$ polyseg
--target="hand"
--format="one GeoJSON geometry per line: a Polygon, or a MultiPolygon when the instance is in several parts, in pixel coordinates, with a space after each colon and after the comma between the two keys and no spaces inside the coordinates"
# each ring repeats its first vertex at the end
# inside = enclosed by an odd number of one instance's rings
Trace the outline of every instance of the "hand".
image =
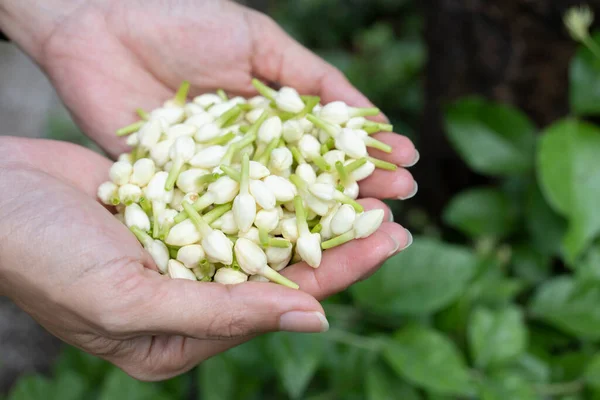
{"type": "MultiPolygon", "coordinates": [[[[372,236],[326,251],[320,268],[314,270],[303,262],[287,268],[283,273],[299,284],[302,290],[294,290],[271,283],[248,282],[235,286],[171,279],[159,274],[152,260],[129,231],[94,199],[97,185],[104,180],[111,161],[73,144],[41,140],[27,140],[2,137],[0,144],[0,294],[8,296],[49,331],[66,342],[112,362],[134,377],[144,380],[161,380],[183,373],[206,359],[261,333],[280,330],[318,332],[323,330],[323,309],[317,300],[339,291],[371,273],[388,257],[405,247],[409,239],[405,230],[388,221],[372,236]]],[[[362,200],[366,208],[387,208],[378,200],[362,200]]]]}

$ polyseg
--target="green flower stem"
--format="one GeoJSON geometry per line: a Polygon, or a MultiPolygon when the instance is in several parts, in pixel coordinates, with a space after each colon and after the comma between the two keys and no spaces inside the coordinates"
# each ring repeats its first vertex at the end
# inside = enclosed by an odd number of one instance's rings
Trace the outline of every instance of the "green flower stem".
{"type": "Polygon", "coordinates": [[[394,171],[398,168],[395,164],[381,160],[371,157],[367,157],[367,160],[374,164],[376,166],[375,167],[386,170],[394,171]]]}
{"type": "Polygon", "coordinates": [[[323,155],[329,151],[329,149],[326,143],[322,143],[320,149],[320,154],[323,155]]]}
{"type": "Polygon", "coordinates": [[[308,220],[307,223],[310,229],[312,229],[321,222],[319,218],[314,218],[316,219],[308,220]]]}
{"type": "Polygon", "coordinates": [[[157,238],[159,235],[159,231],[160,225],[158,219],[158,214],[159,208],[157,202],[153,202],[152,207],[153,214],[152,215],[152,237],[157,238]]]}
{"type": "Polygon", "coordinates": [[[378,115],[381,111],[379,109],[375,107],[365,108],[356,108],[352,107],[350,113],[352,117],[357,117],[374,116],[378,115]]]}
{"type": "Polygon", "coordinates": [[[121,201],[118,196],[119,195],[115,195],[110,198],[110,200],[111,204],[115,206],[119,205],[121,202],[121,201]]]}
{"type": "Polygon", "coordinates": [[[273,138],[269,143],[265,149],[261,154],[255,161],[261,162],[264,166],[268,165],[272,151],[279,145],[280,139],[278,138],[273,138]]]}
{"type": "Polygon", "coordinates": [[[217,180],[221,175],[217,173],[210,173],[201,176],[197,179],[196,183],[199,185],[208,184],[213,182],[217,180]]]}
{"type": "Polygon", "coordinates": [[[151,115],[148,113],[144,110],[140,108],[137,108],[136,111],[137,114],[142,120],[147,121],[151,115]]]}
{"type": "Polygon", "coordinates": [[[282,238],[269,237],[268,241],[267,242],[267,246],[274,247],[282,248],[286,248],[290,246],[291,244],[292,243],[287,240],[282,238]]]}
{"type": "Polygon", "coordinates": [[[378,149],[386,153],[391,153],[393,148],[389,145],[385,143],[373,138],[369,136],[368,136],[363,139],[364,141],[366,146],[378,149]]]}
{"type": "Polygon", "coordinates": [[[259,240],[262,246],[264,247],[268,246],[269,238],[267,230],[263,228],[259,228],[259,240]]]}
{"type": "Polygon", "coordinates": [[[184,160],[180,157],[176,157],[172,165],[165,183],[165,191],[169,191],[173,190],[176,181],[180,173],[184,163],[184,160]]]}
{"type": "Polygon", "coordinates": [[[222,128],[227,126],[230,124],[238,118],[242,111],[240,107],[236,105],[222,114],[215,120],[215,123],[218,127],[222,128]]]}
{"type": "Polygon", "coordinates": [[[298,231],[300,236],[305,236],[310,234],[307,222],[307,216],[306,211],[304,207],[302,198],[299,196],[295,196],[293,201],[294,201],[295,212],[298,231]]]}
{"type": "Polygon", "coordinates": [[[177,105],[182,106],[184,106],[186,102],[190,87],[190,82],[186,80],[187,81],[183,81],[178,90],[175,96],[174,101],[177,105]]]}
{"type": "Polygon", "coordinates": [[[271,281],[290,288],[295,289],[299,289],[299,285],[280,274],[271,268],[267,266],[260,271],[260,275],[270,280],[271,281]]]}
{"type": "Polygon", "coordinates": [[[305,102],[305,106],[303,110],[296,116],[300,117],[303,117],[313,111],[314,108],[320,101],[321,100],[319,96],[301,96],[302,100],[305,102]]]}
{"type": "Polygon", "coordinates": [[[588,34],[586,37],[582,39],[583,44],[599,59],[600,59],[600,47],[588,34]]]}
{"type": "Polygon", "coordinates": [[[138,121],[129,125],[119,129],[116,131],[116,135],[120,137],[122,136],[126,136],[135,132],[139,131],[142,126],[144,125],[145,121],[138,121]]]}
{"type": "Polygon", "coordinates": [[[242,162],[241,170],[240,189],[239,193],[240,195],[244,195],[249,193],[249,156],[247,153],[243,155],[242,162]]]}
{"type": "Polygon", "coordinates": [[[159,234],[158,238],[161,240],[164,240],[168,235],[173,225],[172,221],[171,223],[165,223],[161,228],[160,226],[159,234]]]}
{"type": "Polygon", "coordinates": [[[321,170],[325,172],[327,172],[331,171],[331,166],[326,162],[322,156],[314,156],[312,160],[317,167],[321,170]]]}
{"type": "Polygon", "coordinates": [[[145,197],[141,197],[139,201],[139,204],[143,211],[149,216],[151,215],[152,209],[151,202],[145,197]]]}
{"type": "Polygon", "coordinates": [[[196,227],[199,231],[203,237],[207,237],[214,230],[210,226],[194,208],[192,205],[186,202],[183,202],[182,205],[189,217],[192,222],[196,227]]]}
{"type": "Polygon", "coordinates": [[[268,113],[264,111],[254,124],[252,124],[245,135],[241,140],[230,145],[222,159],[221,163],[226,165],[230,164],[232,159],[236,152],[255,141],[257,137],[257,132],[260,127],[268,117],[268,113]]]}
{"type": "Polygon", "coordinates": [[[228,97],[224,90],[222,89],[218,89],[216,92],[217,95],[224,101],[228,101],[228,97]]]}
{"type": "Polygon", "coordinates": [[[360,213],[364,211],[364,208],[357,202],[353,199],[343,193],[342,191],[336,190],[334,193],[334,199],[344,204],[348,204],[352,206],[357,213],[360,213]]]}
{"type": "Polygon", "coordinates": [[[340,245],[350,241],[354,239],[354,232],[355,231],[351,230],[350,231],[331,239],[324,242],[322,242],[321,246],[324,250],[332,248],[340,245]]]}
{"type": "MultiPolygon", "coordinates": [[[[196,200],[192,205],[193,209],[197,211],[201,211],[214,203],[214,196],[209,192],[203,195],[196,200]]],[[[174,223],[177,224],[187,219],[188,215],[184,206],[184,210],[179,213],[174,219],[174,223]]],[[[190,204],[186,202],[182,203],[190,204]]]]}
{"type": "Polygon", "coordinates": [[[270,100],[273,100],[277,93],[275,90],[267,86],[257,79],[252,79],[252,83],[253,85],[260,94],[270,100]]]}
{"type": "Polygon", "coordinates": [[[311,233],[320,233],[322,230],[322,225],[320,223],[316,224],[311,230],[311,233]]]}
{"type": "Polygon", "coordinates": [[[374,122],[372,121],[366,121],[363,126],[362,129],[368,132],[368,133],[383,132],[393,132],[393,125],[374,122]]]}
{"type": "Polygon", "coordinates": [[[238,182],[240,182],[241,178],[241,176],[240,172],[234,169],[233,167],[226,165],[222,164],[224,165],[220,165],[220,169],[228,176],[232,179],[238,182]]]}
{"type": "Polygon", "coordinates": [[[366,164],[367,160],[365,157],[358,159],[345,166],[344,167],[347,173],[349,174],[353,172],[361,167],[366,164]]]}
{"type": "Polygon", "coordinates": [[[269,113],[265,110],[254,123],[250,127],[247,133],[247,135],[252,134],[257,134],[260,127],[268,117],[269,113]]]}
{"type": "Polygon", "coordinates": [[[232,202],[231,202],[216,206],[211,210],[203,215],[204,220],[209,224],[213,223],[223,215],[232,209],[232,202]]]}
{"type": "Polygon", "coordinates": [[[304,164],[307,162],[306,161],[299,150],[296,146],[290,146],[289,148],[297,164],[304,164]]]}
{"type": "Polygon", "coordinates": [[[227,134],[217,137],[206,142],[205,143],[205,144],[210,145],[222,145],[227,143],[231,140],[237,136],[232,132],[228,132],[227,134]]]}
{"type": "Polygon", "coordinates": [[[340,183],[336,185],[336,189],[341,192],[343,192],[345,190],[345,186],[342,184],[340,183]]]}
{"type": "Polygon", "coordinates": [[[147,247],[153,240],[153,238],[145,232],[138,227],[134,226],[133,225],[130,229],[131,231],[136,237],[141,244],[145,247],[147,247]]]}
{"type": "Polygon", "coordinates": [[[175,259],[177,258],[178,249],[173,248],[168,246],[168,249],[170,258],[175,259]]]}
{"type": "Polygon", "coordinates": [[[239,129],[241,133],[247,133],[250,128],[250,126],[248,125],[242,125],[244,126],[240,126],[239,129]]]}
{"type": "Polygon", "coordinates": [[[343,185],[346,186],[350,183],[350,179],[348,171],[346,169],[341,161],[336,161],[335,166],[337,172],[343,185]]]}
{"type": "Polygon", "coordinates": [[[284,122],[294,118],[298,115],[292,112],[281,111],[276,115],[278,115],[282,122],[284,122]]]}
{"type": "Polygon", "coordinates": [[[291,174],[289,178],[288,178],[296,187],[299,191],[306,192],[308,189],[306,184],[304,180],[302,180],[299,176],[295,174],[291,174]]]}
{"type": "Polygon", "coordinates": [[[328,134],[333,137],[336,137],[339,133],[339,128],[336,126],[317,117],[312,114],[309,114],[305,117],[316,126],[324,131],[328,134]]]}
{"type": "Polygon", "coordinates": [[[253,108],[250,104],[246,103],[242,103],[237,105],[239,106],[237,107],[241,107],[239,108],[243,110],[241,111],[245,111],[247,112],[252,110],[253,108]]]}

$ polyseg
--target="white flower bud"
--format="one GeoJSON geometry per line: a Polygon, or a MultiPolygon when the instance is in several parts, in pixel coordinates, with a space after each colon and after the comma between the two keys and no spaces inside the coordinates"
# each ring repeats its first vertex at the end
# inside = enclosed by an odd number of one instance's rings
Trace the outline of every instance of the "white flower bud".
{"type": "Polygon", "coordinates": [[[201,143],[209,141],[216,138],[220,136],[222,132],[221,128],[214,122],[210,122],[205,124],[200,127],[194,135],[194,138],[196,141],[201,143]]]}
{"type": "Polygon", "coordinates": [[[168,261],[168,272],[169,276],[173,279],[185,279],[197,281],[196,277],[192,271],[187,268],[182,264],[178,261],[172,259],[168,261]]]}
{"type": "Polygon", "coordinates": [[[260,274],[267,265],[267,258],[265,254],[259,246],[250,240],[243,238],[239,238],[236,242],[234,249],[235,249],[236,259],[239,264],[241,269],[246,273],[250,275],[260,274]]]}
{"type": "MultiPolygon", "coordinates": [[[[350,173],[350,177],[355,181],[360,181],[367,178],[368,177],[373,173],[375,169],[375,165],[372,162],[368,161],[360,167],[356,169],[350,173]]],[[[349,160],[346,162],[346,166],[347,165],[351,164],[354,160],[349,160]]]]}
{"type": "Polygon", "coordinates": [[[112,200],[113,199],[117,198],[118,187],[114,182],[108,181],[101,184],[98,188],[97,192],[97,196],[101,202],[107,205],[113,205],[112,200]]]}
{"type": "Polygon", "coordinates": [[[136,185],[142,187],[146,186],[155,173],[155,164],[151,159],[147,158],[144,158],[137,160],[133,166],[133,170],[129,182],[136,185]]]}
{"type": "Polygon", "coordinates": [[[208,261],[215,263],[221,263],[225,265],[230,265],[233,261],[233,244],[222,231],[217,230],[213,230],[207,237],[203,238],[201,243],[206,255],[208,261]]]}
{"type": "Polygon", "coordinates": [[[277,171],[283,171],[288,169],[292,166],[293,162],[293,156],[290,150],[286,147],[280,147],[273,150],[270,157],[269,162],[269,169],[277,171]]]}
{"type": "Polygon", "coordinates": [[[268,108],[270,104],[270,100],[260,95],[258,95],[253,97],[248,100],[248,104],[253,108],[268,108]]]}
{"type": "Polygon", "coordinates": [[[114,216],[117,220],[123,224],[125,224],[125,217],[123,213],[116,213],[118,214],[114,214],[114,216]]]}
{"type": "Polygon", "coordinates": [[[168,203],[172,200],[173,191],[165,191],[165,184],[168,176],[168,172],[162,171],[155,174],[152,178],[148,184],[145,189],[145,196],[151,201],[158,201],[168,203]]]}
{"type": "Polygon", "coordinates": [[[208,111],[209,114],[216,118],[220,116],[229,110],[236,105],[234,102],[229,101],[218,104],[217,104],[211,107],[208,111]]]}
{"type": "Polygon", "coordinates": [[[191,192],[198,193],[202,191],[203,185],[198,182],[199,178],[209,173],[207,170],[198,168],[191,168],[179,174],[175,185],[185,193],[189,193],[191,192]]]}
{"type": "Polygon", "coordinates": [[[277,201],[282,202],[288,202],[292,200],[297,193],[296,187],[288,180],[282,177],[271,175],[264,179],[264,182],[270,190],[274,195],[277,201]]]}
{"type": "Polygon", "coordinates": [[[309,186],[309,191],[316,197],[322,200],[327,201],[331,201],[335,200],[336,188],[331,185],[323,183],[316,183],[309,186]]]}
{"type": "Polygon", "coordinates": [[[296,167],[295,174],[306,183],[310,185],[311,184],[315,183],[315,182],[317,178],[315,171],[311,165],[306,163],[304,164],[300,164],[296,167]]]}
{"type": "Polygon", "coordinates": [[[328,213],[327,215],[323,217],[320,221],[321,229],[320,233],[322,241],[328,240],[334,236],[331,227],[331,222],[333,218],[339,209],[341,204],[336,204],[328,213]]]}
{"type": "Polygon", "coordinates": [[[354,229],[355,233],[354,237],[357,239],[364,238],[369,236],[377,230],[383,221],[384,215],[384,211],[381,209],[373,209],[358,215],[354,223],[354,229]]]}
{"type": "Polygon", "coordinates": [[[186,125],[194,126],[196,129],[201,128],[201,127],[214,121],[214,117],[207,113],[203,113],[205,114],[197,114],[192,116],[188,118],[185,122],[186,125]]]}
{"type": "Polygon", "coordinates": [[[335,101],[325,105],[319,112],[319,117],[323,120],[333,124],[344,124],[350,119],[349,110],[348,106],[344,102],[340,101],[335,101]]]}
{"type": "Polygon", "coordinates": [[[270,232],[276,228],[279,222],[279,213],[277,209],[273,208],[272,210],[260,210],[256,215],[254,223],[257,228],[267,230],[265,231],[270,232]]]}
{"type": "Polygon", "coordinates": [[[273,139],[280,138],[282,133],[282,124],[281,119],[277,116],[273,116],[265,120],[260,127],[258,131],[257,136],[258,141],[264,143],[270,143],[273,139]]]}
{"type": "Polygon", "coordinates": [[[198,193],[194,192],[189,192],[183,196],[181,203],[185,202],[190,204],[194,204],[198,199],[199,197],[198,193]]]}
{"type": "Polygon", "coordinates": [[[165,224],[169,224],[170,225],[174,223],[174,218],[176,217],[178,213],[176,210],[170,209],[165,209],[161,211],[160,211],[157,216],[158,223],[161,227],[165,224]]]}
{"type": "Polygon", "coordinates": [[[195,151],[195,142],[191,137],[187,136],[181,136],[176,139],[172,145],[170,149],[169,153],[171,160],[175,160],[179,159],[185,162],[189,161],[194,155],[195,151]]]}
{"type": "Polygon", "coordinates": [[[259,282],[270,282],[268,279],[262,276],[258,275],[253,275],[248,278],[248,281],[259,282]]]}
{"type": "Polygon", "coordinates": [[[308,133],[312,131],[314,127],[314,124],[305,117],[304,117],[300,119],[299,118],[298,122],[305,133],[308,133]]]}
{"type": "Polygon", "coordinates": [[[184,264],[186,268],[192,269],[198,267],[201,260],[205,259],[205,254],[203,249],[201,245],[187,245],[180,248],[177,253],[177,260],[184,264]]]}
{"type": "Polygon", "coordinates": [[[276,103],[278,108],[284,111],[295,113],[302,111],[305,105],[297,91],[295,89],[288,87],[282,87],[276,95],[274,99],[276,103]]]}
{"type": "Polygon", "coordinates": [[[206,263],[208,264],[204,266],[200,266],[192,269],[192,271],[198,280],[204,280],[204,278],[210,278],[214,276],[215,274],[216,269],[215,265],[211,263],[206,263]]]}
{"type": "Polygon", "coordinates": [[[138,202],[142,196],[142,191],[139,186],[127,183],[121,186],[118,191],[118,196],[122,204],[128,205],[132,203],[138,202]]]}
{"type": "Polygon", "coordinates": [[[124,215],[124,219],[126,227],[137,227],[143,231],[147,232],[150,228],[150,221],[147,215],[141,208],[139,205],[134,203],[126,207],[124,215]]]}
{"type": "Polygon", "coordinates": [[[260,117],[263,113],[265,109],[260,108],[256,108],[246,113],[245,118],[249,123],[254,124],[260,117]]]}
{"type": "Polygon", "coordinates": [[[282,135],[284,139],[287,143],[294,143],[300,140],[304,133],[302,126],[299,121],[295,120],[288,120],[283,123],[282,130],[282,135]]]}
{"type": "Polygon", "coordinates": [[[230,210],[224,214],[211,225],[214,229],[219,229],[226,234],[238,234],[239,229],[234,216],[233,211],[230,210]]]}
{"type": "Polygon", "coordinates": [[[169,160],[169,153],[171,146],[174,142],[171,140],[163,140],[150,149],[150,156],[157,166],[161,167],[165,165],[169,160]]]}
{"type": "Polygon", "coordinates": [[[132,166],[129,162],[119,161],[113,164],[110,169],[109,172],[110,179],[117,185],[123,185],[128,182],[132,172],[132,166]]]}
{"type": "Polygon", "coordinates": [[[298,239],[296,243],[296,247],[299,254],[304,261],[313,268],[317,268],[320,264],[322,255],[321,244],[321,239],[318,233],[310,233],[305,235],[301,235],[298,239]]]}
{"type": "Polygon", "coordinates": [[[134,147],[138,145],[139,143],[139,137],[137,131],[136,133],[130,134],[126,139],[126,144],[131,147],[134,147]]]}
{"type": "Polygon", "coordinates": [[[265,251],[268,263],[274,270],[278,271],[282,268],[276,268],[276,266],[287,265],[291,259],[292,255],[292,246],[284,247],[275,247],[269,246],[265,251]]]}
{"type": "Polygon", "coordinates": [[[346,153],[349,157],[354,158],[360,158],[365,157],[368,155],[366,146],[362,138],[352,129],[344,128],[340,132],[335,139],[335,145],[337,149],[341,150],[346,153]]]}
{"type": "Polygon", "coordinates": [[[207,169],[216,167],[220,164],[222,159],[226,152],[227,148],[224,146],[217,145],[213,145],[203,149],[194,155],[188,163],[193,166],[207,169]]]}
{"type": "Polygon", "coordinates": [[[169,139],[175,140],[180,137],[190,137],[190,138],[194,135],[197,130],[197,128],[189,124],[177,124],[172,126],[168,129],[166,134],[169,139]]]}
{"type": "Polygon", "coordinates": [[[169,125],[173,125],[180,122],[184,119],[185,115],[183,108],[175,107],[169,107],[165,108],[160,108],[152,111],[150,115],[150,120],[157,120],[163,118],[169,125]]]}
{"type": "Polygon", "coordinates": [[[345,158],[345,154],[343,151],[337,150],[331,150],[329,151],[323,155],[324,160],[331,166],[334,167],[337,161],[344,163],[345,158]]]}
{"type": "Polygon", "coordinates": [[[205,109],[215,104],[219,104],[223,102],[223,101],[217,94],[211,93],[207,93],[198,96],[193,99],[193,102],[198,105],[205,109]]]}
{"type": "Polygon", "coordinates": [[[334,236],[340,235],[349,231],[353,228],[353,225],[356,218],[356,213],[353,207],[347,204],[343,204],[337,211],[333,216],[331,220],[331,230],[334,236]]]}
{"type": "Polygon", "coordinates": [[[227,176],[222,176],[214,182],[209,185],[207,190],[215,196],[214,204],[224,204],[230,202],[235,198],[239,191],[239,183],[232,179],[227,176]]]}
{"type": "Polygon", "coordinates": [[[299,232],[298,232],[296,219],[297,218],[293,217],[282,220],[281,224],[281,228],[282,236],[286,239],[293,243],[294,243],[298,240],[299,232]]]}
{"type": "Polygon", "coordinates": [[[336,179],[334,175],[329,173],[321,173],[316,179],[315,183],[322,183],[334,186],[336,185],[336,179]]]}
{"type": "MultiPolygon", "coordinates": [[[[314,211],[317,215],[321,216],[325,216],[329,212],[331,205],[326,201],[317,197],[317,196],[310,194],[312,193],[307,193],[304,200],[309,211],[314,211]]],[[[310,218],[311,217],[309,213],[310,218]]]]}
{"type": "Polygon", "coordinates": [[[256,216],[256,202],[253,196],[249,194],[239,194],[234,200],[232,209],[234,216],[234,218],[240,231],[245,232],[251,227],[253,223],[256,216]]]}
{"type": "Polygon", "coordinates": [[[187,103],[184,107],[185,116],[189,118],[195,115],[202,114],[206,114],[205,110],[200,106],[194,103],[187,103]]]}
{"type": "Polygon", "coordinates": [[[352,182],[346,186],[344,190],[344,194],[352,199],[357,199],[359,194],[359,186],[357,182],[352,182]]]}
{"type": "Polygon", "coordinates": [[[166,243],[172,246],[183,246],[193,244],[199,242],[201,238],[201,234],[193,223],[190,219],[187,219],[177,224],[170,229],[166,239],[165,240],[166,243]]]}
{"type": "Polygon", "coordinates": [[[178,211],[182,211],[183,209],[181,205],[185,195],[185,193],[180,190],[176,188],[175,188],[173,192],[173,197],[169,203],[168,205],[173,209],[178,211]]]}
{"type": "Polygon", "coordinates": [[[154,147],[158,142],[162,134],[162,129],[160,121],[156,120],[150,120],[144,124],[137,134],[138,135],[139,145],[143,148],[148,150],[154,147]]]}
{"type": "Polygon", "coordinates": [[[235,270],[231,268],[226,268],[224,267],[217,270],[214,276],[214,282],[225,284],[237,284],[245,282],[248,280],[248,276],[242,272],[235,270]]]}
{"type": "Polygon", "coordinates": [[[263,179],[264,178],[270,175],[270,172],[268,168],[261,163],[256,161],[250,161],[249,164],[249,175],[250,179],[257,180],[263,179]]]}
{"type": "Polygon", "coordinates": [[[262,208],[266,210],[270,210],[274,208],[276,204],[276,199],[274,194],[269,188],[263,181],[251,179],[249,183],[249,189],[250,193],[254,198],[257,204],[262,208]]]}
{"type": "Polygon", "coordinates": [[[124,153],[120,155],[119,155],[117,159],[117,161],[128,162],[126,163],[132,164],[132,155],[129,153],[124,153]]]}
{"type": "Polygon", "coordinates": [[[238,237],[243,238],[245,238],[252,241],[257,244],[260,244],[260,236],[259,231],[256,227],[252,227],[246,232],[238,232],[238,237]]]}
{"type": "Polygon", "coordinates": [[[363,128],[364,125],[366,121],[367,120],[363,117],[354,117],[352,118],[351,118],[346,122],[345,127],[352,129],[359,129],[363,128]]]}
{"type": "Polygon", "coordinates": [[[158,240],[151,240],[145,248],[151,256],[161,273],[167,273],[168,262],[170,258],[168,249],[162,241],[158,240]]]}
{"type": "Polygon", "coordinates": [[[320,156],[320,149],[321,145],[319,141],[313,136],[309,135],[305,135],[298,141],[298,147],[303,157],[310,161],[316,157],[320,156]]]}

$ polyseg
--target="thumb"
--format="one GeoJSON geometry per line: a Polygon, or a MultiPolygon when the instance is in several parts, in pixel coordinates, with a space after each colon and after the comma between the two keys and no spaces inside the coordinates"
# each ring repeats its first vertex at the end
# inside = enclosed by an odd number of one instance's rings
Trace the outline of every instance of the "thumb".
{"type": "Polygon", "coordinates": [[[327,330],[329,326],[320,303],[312,296],[304,292],[287,288],[273,283],[247,282],[236,285],[225,285],[217,283],[201,282],[179,279],[157,279],[154,284],[153,296],[148,303],[146,316],[137,319],[145,324],[139,327],[139,331],[155,334],[180,335],[198,339],[222,339],[248,336],[253,334],[277,331],[308,332],[322,332],[327,330]]]}

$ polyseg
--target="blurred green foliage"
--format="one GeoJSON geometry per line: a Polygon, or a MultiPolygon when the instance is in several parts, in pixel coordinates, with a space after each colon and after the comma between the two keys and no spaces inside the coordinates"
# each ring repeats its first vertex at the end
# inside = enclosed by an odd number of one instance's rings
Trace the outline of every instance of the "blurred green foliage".
{"type": "MultiPolygon", "coordinates": [[[[443,215],[445,225],[437,230],[460,232],[463,242],[450,244],[432,236],[417,235],[412,247],[388,260],[376,275],[327,300],[324,305],[332,326],[328,333],[307,335],[283,333],[266,335],[206,361],[189,373],[162,383],[139,383],[104,361],[67,347],[49,377],[38,375],[22,377],[7,399],[198,399],[209,400],[282,398],[316,400],[458,399],[513,400],[542,399],[600,399],[600,213],[595,212],[600,194],[600,128],[581,118],[600,115],[600,62],[586,49],[580,49],[570,68],[572,116],[540,131],[521,111],[471,96],[449,105],[445,113],[448,138],[456,151],[473,171],[491,178],[492,185],[467,189],[450,201],[443,215]]],[[[422,104],[422,71],[426,56],[421,33],[421,19],[412,1],[309,0],[278,2],[270,12],[293,35],[335,64],[400,126],[412,135],[422,104]]],[[[63,135],[70,130],[54,126],[53,131],[63,135]]],[[[78,134],[60,139],[80,140],[78,134]]]]}

